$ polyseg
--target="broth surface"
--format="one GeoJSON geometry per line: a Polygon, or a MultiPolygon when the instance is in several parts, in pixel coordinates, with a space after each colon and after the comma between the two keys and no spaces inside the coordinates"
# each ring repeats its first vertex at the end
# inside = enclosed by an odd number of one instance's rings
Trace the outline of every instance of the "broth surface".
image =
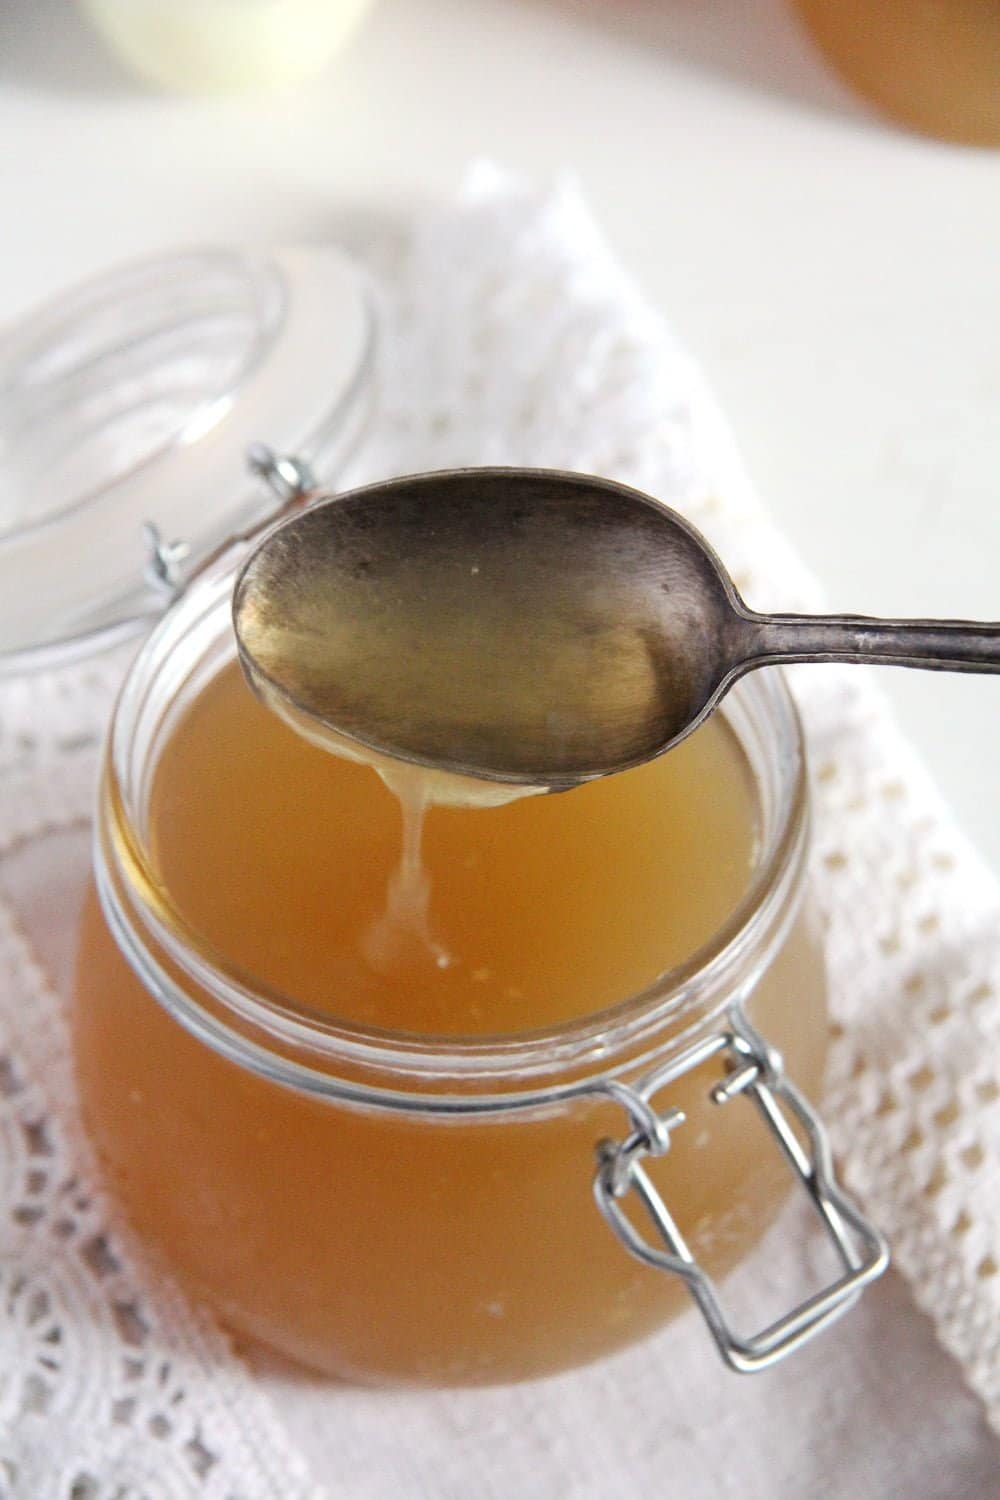
{"type": "Polygon", "coordinates": [[[700,948],[734,911],[750,882],[757,812],[748,767],[735,736],[718,714],[667,756],[628,772],[555,795],[526,797],[494,807],[428,806],[418,848],[411,838],[402,864],[401,804],[373,770],[310,744],[255,700],[234,663],[213,680],[179,721],[165,745],[153,784],[150,810],[151,846],[158,875],[183,918],[225,958],[300,1004],[352,1022],[424,1034],[483,1035],[519,1031],[578,1018],[628,998],[700,948]]]}

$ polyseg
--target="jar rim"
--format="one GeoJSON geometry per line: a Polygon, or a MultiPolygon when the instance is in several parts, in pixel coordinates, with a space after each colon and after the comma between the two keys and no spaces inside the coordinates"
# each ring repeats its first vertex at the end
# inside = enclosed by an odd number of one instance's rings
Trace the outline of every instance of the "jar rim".
{"type": "Polygon", "coordinates": [[[355,1091],[448,1105],[440,1085],[451,1085],[466,1104],[471,1093],[536,1099],[539,1081],[553,1097],[591,1076],[686,1043],[693,1032],[750,992],[784,937],[798,906],[804,870],[808,815],[802,730],[790,693],[779,671],[757,672],[734,686],[721,710],[736,730],[755,775],[764,825],[752,877],[740,901],[707,942],[631,996],[577,1018],[510,1034],[438,1036],[358,1025],[312,1010],[242,971],[208,944],[175,907],[155,875],[141,825],[151,775],[167,722],[186,690],[189,702],[236,653],[228,615],[232,575],[246,544],[233,543],[170,609],[144,644],[131,666],[113,715],[97,825],[95,860],[99,896],[115,941],[146,987],[183,1025],[242,1065],[313,1093],[341,1095],[355,1091]],[[753,759],[747,737],[771,737],[753,759]]]}

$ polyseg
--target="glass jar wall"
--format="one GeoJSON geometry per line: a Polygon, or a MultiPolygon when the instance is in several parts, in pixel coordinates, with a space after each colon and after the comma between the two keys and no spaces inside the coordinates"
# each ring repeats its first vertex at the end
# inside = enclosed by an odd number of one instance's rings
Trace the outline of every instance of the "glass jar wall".
{"type": "Polygon", "coordinates": [[[916,130],[951,141],[982,146],[1000,146],[1000,9],[995,0],[792,0],[795,7],[820,48],[845,81],[889,115],[916,130]]]}
{"type": "MultiPolygon", "coordinates": [[[[630,1257],[602,1219],[592,1197],[599,1141],[628,1135],[629,1117],[613,1090],[719,1028],[734,1001],[783,1053],[789,1074],[812,1095],[821,1083],[826,1028],[821,950],[802,896],[807,812],[799,730],[781,680],[760,674],[734,692],[726,715],[746,771],[754,824],[737,881],[723,881],[725,822],[709,837],[720,796],[709,796],[690,823],[687,883],[699,888],[706,929],[685,918],[692,948],[669,953],[667,972],[614,994],[578,994],[576,1013],[547,980],[537,1008],[513,995],[506,1029],[491,1016],[456,1027],[406,1026],[406,984],[383,986],[369,1015],[348,982],[326,973],[312,991],[296,964],[304,930],[277,918],[296,855],[282,836],[249,838],[251,780],[232,810],[233,841],[214,827],[213,901],[205,905],[171,853],[162,820],[189,821],[179,847],[198,839],[200,771],[167,774],[181,740],[220,748],[235,725],[268,776],[259,704],[235,685],[224,703],[233,652],[228,609],[230,572],[222,559],[165,618],[136,660],[113,723],[98,820],[95,891],[84,914],[73,1025],[84,1112],[108,1174],[139,1230],[162,1247],[181,1276],[233,1326],[318,1369],[361,1380],[473,1383],[530,1377],[586,1361],[652,1331],[688,1303],[683,1283],[630,1257]],[[270,921],[246,893],[261,882],[274,893],[270,921]]],[[[686,1112],[666,1154],[647,1168],[708,1272],[720,1277],[743,1257],[772,1220],[792,1178],[745,1100],[718,1107],[709,1098],[725,1067],[716,1059],[675,1081],[663,1103],[686,1112]]],[[[635,794],[634,837],[615,845],[615,814],[630,815],[609,782],[607,817],[593,817],[572,858],[577,872],[614,861],[613,883],[629,884],[628,860],[668,789],[666,759],[635,794]]],[[[620,906],[592,951],[634,953],[658,914],[620,906]]],[[[554,834],[531,836],[530,803],[522,804],[524,858],[550,857],[554,834]]],[[[544,921],[519,961],[524,975],[546,962],[544,921]]],[[[338,897],[319,871],[313,927],[338,897]]],[[[568,829],[587,787],[553,800],[568,829]]],[[[364,840],[343,888],[363,880],[364,840]]],[[[282,794],[289,806],[305,772],[300,765],[282,794]]],[[[490,983],[467,965],[468,992],[490,983]]],[[[467,810],[467,818],[501,818],[505,810],[467,810]]],[[[590,938],[570,907],[559,918],[590,938]]]]}

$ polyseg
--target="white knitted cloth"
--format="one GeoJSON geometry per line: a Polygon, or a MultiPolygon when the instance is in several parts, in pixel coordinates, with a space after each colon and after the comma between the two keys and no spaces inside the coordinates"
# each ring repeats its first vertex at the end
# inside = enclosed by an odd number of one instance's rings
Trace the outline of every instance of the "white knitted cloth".
{"type": "MultiPolygon", "coordinates": [[[[847,1182],[885,1233],[918,1301],[1000,1428],[1000,1087],[1000,890],[956,828],[861,670],[802,667],[793,677],[810,744],[816,807],[815,886],[827,919],[836,1035],[825,1112],[847,1182]]],[[[818,591],[761,511],[702,377],[614,265],[573,191],[535,195],[486,170],[474,174],[456,206],[429,214],[390,255],[372,258],[384,299],[380,391],[372,431],[352,479],[465,463],[519,463],[574,468],[626,480],[684,510],[717,546],[751,605],[776,609],[817,608],[818,591]]],[[[61,1001],[16,915],[17,890],[0,900],[0,1496],[29,1500],[147,1500],[190,1495],[202,1500],[294,1500],[310,1494],[360,1495],[329,1472],[314,1488],[251,1375],[205,1315],[191,1310],[103,1196],[76,1114],[61,1001]]],[[[0,874],[48,836],[87,824],[100,735],[123,665],[122,657],[0,687],[0,874]]],[[[546,1438],[568,1477],[588,1435],[570,1394],[546,1438]]],[[[663,1454],[631,1431],[621,1495],[663,1479],[663,1454]]],[[[438,1488],[415,1476],[409,1494],[509,1494],[457,1460],[438,1488]]],[[[536,1493],[611,1496],[611,1480],[565,1480],[536,1493]]],[[[377,1412],[378,1395],[360,1392],[349,1403],[355,1425],[377,1412]]],[[[614,1368],[638,1386],[647,1354],[621,1356],[614,1368]]],[[[334,1395],[328,1413],[334,1428],[348,1398],[334,1395]]]]}

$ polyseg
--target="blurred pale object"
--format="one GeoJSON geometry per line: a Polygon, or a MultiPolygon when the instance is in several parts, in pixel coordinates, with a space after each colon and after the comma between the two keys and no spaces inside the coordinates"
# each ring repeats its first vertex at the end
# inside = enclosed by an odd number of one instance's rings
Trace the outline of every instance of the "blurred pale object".
{"type": "Polygon", "coordinates": [[[792,0],[825,55],[849,83],[877,105],[910,127],[945,139],[979,145],[1000,145],[1000,0],[792,0]]]}
{"type": "Polygon", "coordinates": [[[244,92],[279,88],[319,73],[351,35],[373,0],[82,0],[82,7],[118,57],[139,75],[162,87],[187,92],[244,92]]]}

